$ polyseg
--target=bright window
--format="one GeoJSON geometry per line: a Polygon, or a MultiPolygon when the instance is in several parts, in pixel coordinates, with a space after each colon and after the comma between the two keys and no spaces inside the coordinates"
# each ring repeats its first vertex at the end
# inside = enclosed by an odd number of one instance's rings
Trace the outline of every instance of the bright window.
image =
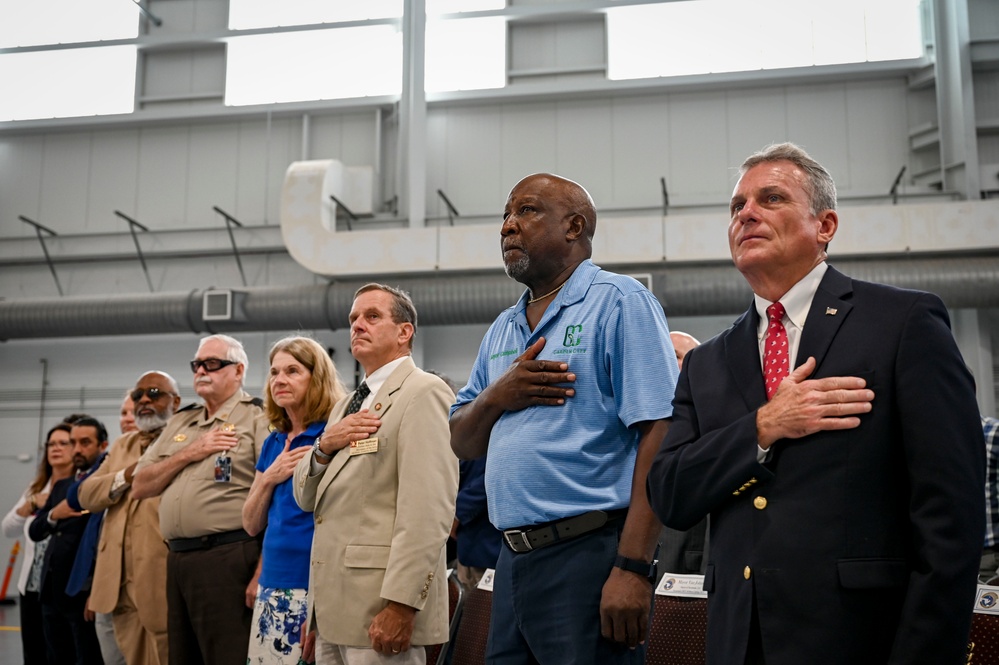
{"type": "Polygon", "coordinates": [[[401,94],[402,35],[395,26],[376,25],[371,26],[249,36],[232,38],[228,43],[225,103],[230,106],[401,94]]]}
{"type": "Polygon", "coordinates": [[[140,15],[139,8],[127,0],[0,0],[0,48],[122,39],[131,39],[137,37],[140,15]]]}
{"type": "Polygon", "coordinates": [[[0,98],[0,121],[126,113],[133,112],[136,65],[136,46],[112,46],[89,48],[15,53],[0,55],[0,90],[6,91],[0,98]]]}
{"type": "Polygon", "coordinates": [[[501,9],[506,6],[506,0],[426,0],[426,11],[428,15],[438,14],[455,13],[501,9]]]}
{"type": "Polygon", "coordinates": [[[349,2],[340,0],[229,0],[229,28],[233,30],[324,23],[329,23],[400,17],[403,12],[403,0],[368,0],[349,2]]]}
{"type": "Polygon", "coordinates": [[[888,60],[917,58],[923,55],[918,0],[753,0],[687,0],[657,4],[616,7],[607,10],[608,76],[612,79],[629,79],[888,60]]]}
{"type": "Polygon", "coordinates": [[[506,82],[506,20],[501,17],[470,19],[428,20],[426,29],[425,70],[425,90],[431,92],[494,88],[502,88],[506,82]]]}

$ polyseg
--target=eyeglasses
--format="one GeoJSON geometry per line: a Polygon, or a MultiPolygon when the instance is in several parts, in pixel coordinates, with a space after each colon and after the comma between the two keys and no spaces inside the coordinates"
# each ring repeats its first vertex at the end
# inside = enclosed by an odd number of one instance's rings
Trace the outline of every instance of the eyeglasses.
{"type": "Polygon", "coordinates": [[[46,443],[46,448],[63,447],[71,447],[73,444],[69,441],[50,441],[46,443]]]}
{"type": "Polygon", "coordinates": [[[137,403],[142,399],[143,395],[147,395],[151,401],[156,401],[165,396],[173,396],[175,393],[159,389],[159,388],[154,387],[152,388],[137,388],[130,393],[130,396],[133,401],[137,403]]]}
{"type": "Polygon", "coordinates": [[[215,358],[208,358],[203,360],[195,359],[190,362],[191,371],[195,373],[202,367],[206,372],[215,372],[227,366],[237,364],[236,361],[227,360],[215,358]]]}

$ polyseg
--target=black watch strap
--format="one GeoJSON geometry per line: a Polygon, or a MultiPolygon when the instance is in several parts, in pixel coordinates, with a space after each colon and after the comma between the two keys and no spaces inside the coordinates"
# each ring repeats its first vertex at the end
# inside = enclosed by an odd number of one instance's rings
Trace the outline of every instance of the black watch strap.
{"type": "Polygon", "coordinates": [[[614,566],[630,572],[638,574],[648,578],[653,583],[656,577],[656,562],[647,562],[618,555],[615,559],[614,566]]]}

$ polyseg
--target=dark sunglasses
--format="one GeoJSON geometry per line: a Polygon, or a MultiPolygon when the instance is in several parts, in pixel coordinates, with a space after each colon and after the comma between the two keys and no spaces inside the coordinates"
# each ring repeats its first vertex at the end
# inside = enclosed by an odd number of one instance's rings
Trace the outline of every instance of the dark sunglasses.
{"type": "Polygon", "coordinates": [[[191,361],[190,365],[192,372],[196,373],[199,368],[203,368],[206,372],[215,372],[227,366],[237,364],[237,361],[226,360],[215,358],[208,358],[203,360],[196,359],[191,361]]]}
{"type": "Polygon", "coordinates": [[[155,387],[151,388],[137,388],[130,393],[130,396],[133,401],[137,403],[142,399],[143,395],[147,395],[151,401],[156,401],[161,398],[168,395],[173,396],[174,392],[165,391],[155,387]]]}

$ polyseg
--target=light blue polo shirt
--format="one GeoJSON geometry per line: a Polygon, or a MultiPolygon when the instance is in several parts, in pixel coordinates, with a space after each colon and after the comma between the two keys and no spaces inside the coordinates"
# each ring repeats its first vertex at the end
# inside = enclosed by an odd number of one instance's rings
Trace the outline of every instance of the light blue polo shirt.
{"type": "Polygon", "coordinates": [[[525,349],[543,335],[547,343],[537,358],[565,362],[576,376],[575,395],[560,406],[535,406],[502,415],[491,430],[485,475],[490,521],[500,530],[542,523],[598,509],[611,510],[629,506],[639,431],[630,427],[638,422],[670,418],[678,370],[662,306],[648,290],[632,278],[604,271],[588,260],[579,265],[531,333],[526,317],[527,292],[516,305],[502,312],[485,335],[467,385],[459,393],[452,411],[471,401],[506,370],[525,349]]]}

